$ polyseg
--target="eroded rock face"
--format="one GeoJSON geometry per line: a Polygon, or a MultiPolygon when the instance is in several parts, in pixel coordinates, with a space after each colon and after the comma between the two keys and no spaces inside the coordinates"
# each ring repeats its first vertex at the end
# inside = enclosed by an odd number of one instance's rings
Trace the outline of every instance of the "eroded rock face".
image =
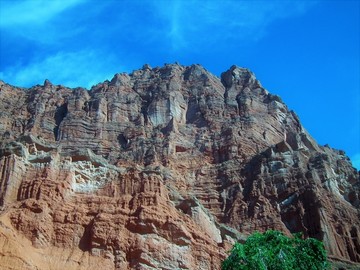
{"type": "Polygon", "coordinates": [[[289,233],[302,231],[305,235],[323,240],[330,255],[360,263],[360,184],[359,175],[343,152],[318,145],[301,125],[296,114],[288,109],[278,96],[268,93],[249,70],[234,66],[217,78],[198,65],[186,67],[174,64],[158,68],[145,67],[130,74],[116,74],[112,80],[96,85],[89,91],[80,88],[74,89],[53,85],[49,81],[29,89],[22,89],[0,82],[0,139],[0,202],[1,206],[0,241],[0,264],[12,269],[48,269],[50,261],[58,261],[54,269],[124,269],[218,269],[234,241],[243,240],[255,230],[277,229],[289,233]],[[41,254],[52,258],[47,261],[39,258],[41,254]],[[29,252],[24,254],[24,245],[29,252]]]}

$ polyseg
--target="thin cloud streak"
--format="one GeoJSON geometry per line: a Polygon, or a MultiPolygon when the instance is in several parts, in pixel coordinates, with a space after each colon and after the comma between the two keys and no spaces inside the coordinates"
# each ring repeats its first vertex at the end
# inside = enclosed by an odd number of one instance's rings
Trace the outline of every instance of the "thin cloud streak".
{"type": "Polygon", "coordinates": [[[82,25],[78,25],[72,21],[67,21],[67,16],[63,16],[65,11],[76,10],[82,4],[86,3],[88,0],[33,0],[34,1],[25,0],[21,1],[5,1],[1,2],[0,15],[0,30],[4,32],[4,36],[7,31],[12,36],[27,40],[40,45],[55,45],[60,42],[64,42],[67,38],[76,37],[80,32],[85,30],[82,25]]]}
{"type": "Polygon", "coordinates": [[[170,44],[172,48],[176,50],[185,48],[190,45],[212,45],[217,42],[222,42],[234,39],[238,39],[256,41],[264,35],[269,24],[278,19],[300,15],[315,4],[315,2],[301,1],[270,1],[266,2],[246,1],[200,1],[196,0],[190,1],[172,1],[165,5],[164,2],[159,1],[154,3],[155,10],[158,12],[160,18],[169,22],[163,31],[168,34],[170,44]]]}
{"type": "MultiPolygon", "coordinates": [[[[54,55],[50,55],[44,59],[32,62],[28,65],[24,66],[14,66],[0,73],[0,78],[5,81],[12,84],[23,87],[28,87],[42,83],[44,79],[48,79],[55,84],[61,84],[70,87],[82,87],[91,88],[91,86],[107,79],[110,79],[116,72],[110,68],[115,66],[112,56],[91,50],[82,50],[84,51],[70,52],[60,52],[54,55]],[[100,58],[102,62],[98,62],[100,58]]],[[[124,67],[117,67],[118,71],[124,69],[124,67]]]]}
{"type": "Polygon", "coordinates": [[[126,33],[133,39],[149,44],[156,43],[165,49],[177,52],[183,50],[200,51],[206,48],[215,48],[217,44],[236,41],[253,42],[264,36],[267,26],[277,19],[299,15],[315,4],[315,2],[303,1],[203,1],[196,0],[182,1],[178,0],[170,1],[145,1],[141,3],[129,1],[120,2],[114,1],[102,1],[94,5],[92,1],[84,0],[58,0],[50,1],[41,0],[37,1],[25,1],[8,4],[1,8],[0,27],[13,30],[11,34],[15,34],[39,44],[50,44],[54,45],[82,34],[86,39],[95,34],[99,36],[108,37],[126,33]],[[104,20],[100,20],[98,25],[91,28],[87,23],[93,20],[93,16],[97,17],[106,12],[110,16],[104,20]],[[71,10],[71,17],[61,18],[60,14],[67,9],[71,10]],[[138,10],[148,11],[147,15],[139,20],[138,10]],[[80,9],[78,4],[86,4],[80,9]],[[52,22],[47,23],[51,18],[52,22]]]}
{"type": "Polygon", "coordinates": [[[36,1],[32,0],[27,0],[23,1],[2,1],[0,11],[0,27],[9,28],[19,27],[18,26],[31,24],[36,25],[40,25],[45,23],[51,19],[55,16],[67,9],[75,6],[86,1],[86,0],[40,0],[36,1]]]}

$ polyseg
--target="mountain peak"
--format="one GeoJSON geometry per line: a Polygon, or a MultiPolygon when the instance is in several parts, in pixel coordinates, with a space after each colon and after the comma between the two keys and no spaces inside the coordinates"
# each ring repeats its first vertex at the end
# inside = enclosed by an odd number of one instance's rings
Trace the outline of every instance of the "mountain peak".
{"type": "Polygon", "coordinates": [[[242,86],[250,84],[256,84],[258,88],[259,87],[262,87],[260,83],[256,78],[253,72],[246,68],[239,67],[235,65],[233,65],[226,71],[221,74],[221,80],[225,87],[228,88],[232,87],[235,84],[242,85],[242,86]]]}

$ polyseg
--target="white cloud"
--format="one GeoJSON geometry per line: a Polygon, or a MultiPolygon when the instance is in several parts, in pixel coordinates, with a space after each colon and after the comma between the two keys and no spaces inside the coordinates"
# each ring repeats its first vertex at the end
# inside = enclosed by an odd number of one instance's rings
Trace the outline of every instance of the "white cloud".
{"type": "Polygon", "coordinates": [[[168,48],[178,50],[186,48],[201,50],[205,47],[223,45],[229,42],[248,41],[255,41],[263,36],[268,25],[277,19],[297,15],[302,13],[314,4],[314,1],[249,1],[177,0],[167,1],[155,0],[136,2],[138,1],[96,1],[96,5],[88,0],[25,0],[21,1],[6,1],[0,9],[0,27],[11,30],[13,34],[29,39],[38,43],[55,45],[69,38],[76,37],[81,33],[91,32],[100,36],[107,35],[117,35],[129,31],[129,35],[140,42],[152,42],[163,44],[168,48]],[[68,16],[59,16],[61,12],[74,7],[68,16]],[[117,11],[109,18],[105,17],[109,9],[117,11]],[[100,21],[89,29],[90,23],[98,20],[101,15],[100,21]],[[140,10],[148,12],[148,16],[144,18],[140,10]],[[89,3],[83,6],[83,10],[77,7],[84,2],[89,3]]]}
{"type": "Polygon", "coordinates": [[[98,52],[94,50],[81,50],[83,51],[71,52],[59,52],[54,55],[50,55],[43,59],[37,59],[24,66],[19,64],[6,69],[2,72],[0,72],[0,78],[6,82],[17,86],[28,87],[38,84],[42,84],[45,79],[49,79],[53,84],[61,84],[70,87],[76,87],[80,86],[90,88],[91,86],[107,79],[111,79],[114,74],[120,70],[124,70],[124,68],[116,66],[114,63],[114,57],[111,55],[98,52]]]}
{"type": "Polygon", "coordinates": [[[0,27],[11,28],[29,24],[36,25],[44,24],[55,16],[67,9],[71,7],[75,6],[85,1],[86,0],[24,0],[20,1],[1,1],[0,16],[0,27]]]}
{"type": "Polygon", "coordinates": [[[354,155],[350,158],[352,162],[352,165],[356,168],[358,169],[356,170],[360,170],[360,153],[358,153],[354,155]]]}
{"type": "Polygon", "coordinates": [[[203,44],[207,43],[214,44],[228,41],[232,39],[243,40],[247,39],[254,40],[261,38],[264,34],[268,25],[278,19],[297,15],[301,14],[310,7],[314,5],[315,1],[214,1],[204,1],[194,0],[184,1],[177,0],[169,2],[159,1],[154,2],[155,9],[158,13],[158,16],[168,22],[164,30],[168,37],[173,49],[182,49],[190,44],[194,45],[194,41],[203,44]]]}
{"type": "MultiPolygon", "coordinates": [[[[63,12],[79,6],[79,5],[88,1],[89,0],[29,0],[7,1],[0,0],[0,29],[4,31],[4,37],[6,32],[12,33],[11,35],[40,44],[55,45],[65,40],[70,37],[75,37],[83,30],[83,26],[72,23],[66,20],[72,17],[64,16],[63,12]]],[[[80,14],[77,16],[84,16],[84,14],[80,14]]]]}
{"type": "MultiPolygon", "coordinates": [[[[309,7],[308,2],[292,1],[204,1],[193,0],[183,1],[179,0],[169,1],[100,1],[95,5],[88,0],[42,0],[4,1],[0,0],[0,28],[6,34],[15,35],[18,40],[28,40],[37,50],[32,53],[22,52],[24,54],[7,66],[3,65],[0,73],[1,79],[13,84],[26,87],[43,82],[46,77],[55,83],[71,86],[88,86],[103,80],[124,69],[117,67],[111,70],[110,66],[115,67],[115,61],[126,55],[125,60],[133,63],[139,54],[128,44],[135,44],[135,48],[153,49],[162,51],[171,50],[185,54],[187,49],[202,51],[212,47],[226,49],[229,42],[243,42],[248,44],[262,37],[268,25],[276,19],[300,14],[309,7]],[[16,63],[21,58],[26,64],[16,63]],[[88,1],[87,5],[79,5],[88,1]],[[84,45],[92,50],[84,49],[84,45]],[[146,17],[140,16],[147,13],[146,17]]],[[[14,49],[18,45],[14,42],[14,49]]]]}

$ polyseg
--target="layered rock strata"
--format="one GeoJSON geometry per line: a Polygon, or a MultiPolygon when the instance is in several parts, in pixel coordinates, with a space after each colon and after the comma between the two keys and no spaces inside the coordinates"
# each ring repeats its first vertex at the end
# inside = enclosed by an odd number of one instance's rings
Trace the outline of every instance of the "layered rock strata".
{"type": "Polygon", "coordinates": [[[247,235],[257,230],[277,229],[289,234],[301,231],[306,236],[318,238],[324,242],[329,254],[336,258],[360,262],[360,183],[359,174],[342,151],[318,145],[302,126],[296,114],[287,108],[279,96],[268,93],[250,70],[234,66],[217,78],[199,65],[185,66],[172,64],[159,68],[144,67],[129,74],[116,74],[112,80],[101,83],[88,90],[80,88],[72,89],[48,82],[25,90],[0,82],[0,206],[0,264],[7,269],[56,269],[176,269],[218,269],[232,244],[245,239],[247,235]]]}

